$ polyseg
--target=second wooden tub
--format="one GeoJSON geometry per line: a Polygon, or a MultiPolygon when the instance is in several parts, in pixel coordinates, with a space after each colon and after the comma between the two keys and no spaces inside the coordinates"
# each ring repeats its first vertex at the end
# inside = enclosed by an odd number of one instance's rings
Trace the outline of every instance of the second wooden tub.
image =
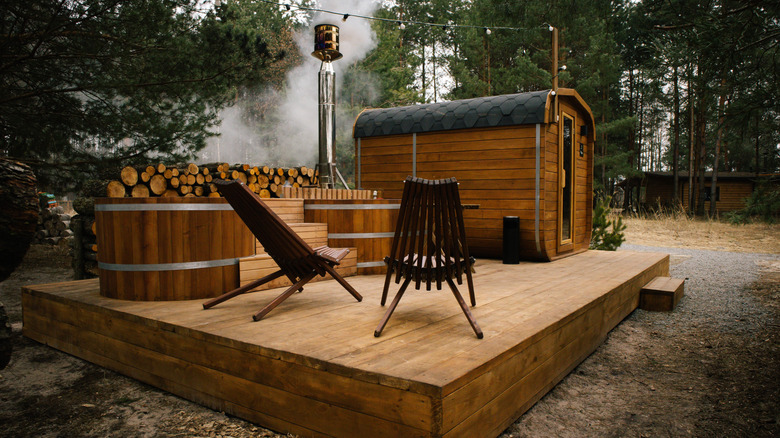
{"type": "Polygon", "coordinates": [[[328,223],[328,245],[332,247],[357,247],[357,266],[359,275],[376,274],[383,274],[387,271],[384,262],[384,257],[389,255],[400,205],[398,200],[305,200],[304,207],[304,216],[306,222],[328,223]]]}

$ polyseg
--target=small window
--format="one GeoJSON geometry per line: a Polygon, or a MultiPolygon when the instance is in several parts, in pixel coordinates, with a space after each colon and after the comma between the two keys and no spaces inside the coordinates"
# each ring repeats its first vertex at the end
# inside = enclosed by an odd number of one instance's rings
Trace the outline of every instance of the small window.
{"type": "MultiPolygon", "coordinates": [[[[709,186],[705,188],[705,201],[711,201],[711,186],[709,186]]],[[[716,190],[716,202],[720,202],[720,191],[721,187],[717,185],[716,190]]]]}

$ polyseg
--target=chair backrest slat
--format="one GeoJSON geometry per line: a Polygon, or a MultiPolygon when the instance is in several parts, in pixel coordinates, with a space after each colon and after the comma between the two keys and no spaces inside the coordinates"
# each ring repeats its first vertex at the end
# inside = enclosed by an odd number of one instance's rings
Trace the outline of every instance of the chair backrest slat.
{"type": "MultiPolygon", "coordinates": [[[[447,240],[449,240],[444,238],[446,231],[443,226],[443,211],[442,209],[444,201],[441,195],[442,186],[441,181],[434,181],[434,189],[436,202],[434,206],[435,212],[434,222],[435,234],[435,247],[440,250],[441,254],[434,254],[436,265],[439,267],[446,266],[446,252],[444,247],[447,240]]],[[[442,276],[440,274],[440,269],[439,269],[435,278],[437,289],[441,289],[442,276]]]]}
{"type": "Polygon", "coordinates": [[[400,263],[405,260],[404,256],[410,254],[407,250],[407,244],[413,245],[413,241],[409,244],[410,236],[410,231],[413,227],[412,223],[414,204],[413,200],[420,185],[412,184],[412,177],[407,177],[403,195],[399,217],[399,221],[402,225],[400,239],[401,237],[400,246],[397,253],[394,241],[394,249],[390,256],[400,261],[396,276],[396,283],[400,282],[402,275],[406,278],[406,273],[402,272],[400,263]]]}

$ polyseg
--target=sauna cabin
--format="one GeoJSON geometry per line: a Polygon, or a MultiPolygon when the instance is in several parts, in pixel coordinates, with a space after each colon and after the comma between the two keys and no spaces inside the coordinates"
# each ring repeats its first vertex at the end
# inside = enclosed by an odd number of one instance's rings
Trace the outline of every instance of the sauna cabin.
{"type": "Polygon", "coordinates": [[[365,109],[354,123],[356,181],[359,188],[380,191],[385,199],[401,198],[404,178],[408,175],[430,179],[454,177],[458,180],[462,203],[468,207],[464,212],[467,235],[471,253],[479,257],[501,258],[503,253],[504,217],[519,217],[519,239],[509,244],[518,245],[521,258],[527,260],[551,260],[587,250],[591,239],[594,123],[592,111],[574,89],[559,88],[556,93],[550,90],[383,109],[365,109]]]}

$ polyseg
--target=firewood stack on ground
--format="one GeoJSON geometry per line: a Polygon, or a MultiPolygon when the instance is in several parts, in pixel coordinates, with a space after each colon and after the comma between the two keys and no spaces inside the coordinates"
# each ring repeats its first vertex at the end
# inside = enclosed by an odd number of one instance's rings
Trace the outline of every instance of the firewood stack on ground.
{"type": "Polygon", "coordinates": [[[39,215],[38,222],[34,240],[35,243],[43,243],[53,245],[58,245],[64,248],[68,247],[73,239],[73,232],[70,227],[71,220],[72,216],[64,212],[62,207],[59,206],[51,208],[42,208],[39,215]]]}
{"type": "Polygon", "coordinates": [[[213,179],[239,180],[246,184],[251,190],[263,198],[280,197],[283,186],[298,187],[313,186],[318,184],[318,172],[305,166],[289,168],[262,166],[254,166],[247,164],[210,164],[198,166],[194,163],[170,166],[162,163],[143,167],[127,166],[122,169],[118,179],[109,181],[106,188],[106,197],[220,197],[213,179]]]}
{"type": "Polygon", "coordinates": [[[73,207],[77,214],[71,219],[71,228],[74,233],[74,238],[72,246],[72,265],[74,272],[74,279],[78,280],[89,278],[93,278],[98,276],[97,263],[97,250],[96,229],[94,209],[94,199],[88,192],[85,197],[77,198],[73,203],[73,207]]]}

